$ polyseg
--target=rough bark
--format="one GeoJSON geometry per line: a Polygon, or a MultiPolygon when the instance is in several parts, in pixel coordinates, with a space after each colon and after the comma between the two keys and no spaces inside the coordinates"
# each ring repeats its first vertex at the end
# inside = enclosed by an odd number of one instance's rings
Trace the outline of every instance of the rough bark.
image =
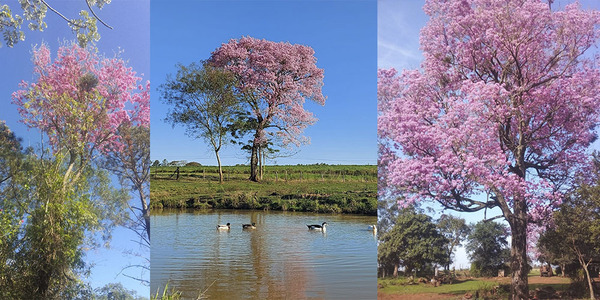
{"type": "Polygon", "coordinates": [[[528,276],[529,268],[527,258],[527,209],[525,201],[521,199],[515,199],[515,205],[514,214],[508,219],[511,227],[512,236],[511,247],[511,268],[512,272],[511,289],[512,299],[516,300],[523,299],[528,299],[529,295],[528,284],[528,276]]]}
{"type": "Polygon", "coordinates": [[[250,167],[251,167],[250,177],[249,180],[252,181],[257,182],[259,181],[258,174],[258,146],[255,142],[252,146],[251,151],[250,167]]]}

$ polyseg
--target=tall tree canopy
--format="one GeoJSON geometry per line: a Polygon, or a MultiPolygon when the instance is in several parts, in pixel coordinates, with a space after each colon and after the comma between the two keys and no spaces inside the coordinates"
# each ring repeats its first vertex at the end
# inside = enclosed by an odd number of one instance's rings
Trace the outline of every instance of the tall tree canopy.
{"type": "Polygon", "coordinates": [[[423,8],[431,18],[421,32],[421,45],[425,59],[420,70],[407,70],[400,75],[394,70],[379,70],[380,115],[378,125],[379,134],[388,150],[383,152],[388,185],[404,196],[403,205],[423,200],[433,200],[450,209],[467,212],[498,206],[511,227],[512,239],[512,298],[523,299],[528,297],[527,274],[527,223],[547,218],[561,201],[561,189],[567,185],[574,172],[587,168],[586,149],[596,137],[594,130],[600,118],[600,74],[595,57],[587,52],[598,40],[599,11],[582,10],[577,3],[568,5],[562,11],[552,11],[547,3],[540,0],[428,0],[423,8]],[[477,200],[475,196],[490,192],[492,200],[477,200]]]}
{"type": "Polygon", "coordinates": [[[121,149],[122,143],[117,133],[120,125],[124,123],[138,124],[145,127],[149,126],[149,81],[145,87],[140,83],[141,79],[122,59],[101,57],[95,49],[73,45],[58,48],[56,59],[52,60],[49,47],[43,45],[33,50],[34,76],[37,82],[29,83],[22,81],[20,85],[22,89],[13,94],[13,103],[18,104],[23,124],[40,129],[47,137],[54,152],[67,151],[73,163],[79,158],[84,165],[100,153],[104,154],[113,149],[121,149]]]}
{"type": "Polygon", "coordinates": [[[258,181],[258,151],[272,138],[280,139],[283,145],[293,144],[298,145],[308,142],[308,138],[302,136],[302,131],[308,126],[314,123],[317,119],[303,107],[306,100],[311,100],[319,104],[324,105],[326,98],[322,94],[324,71],[317,67],[313,49],[307,46],[280,42],[275,42],[248,37],[242,37],[223,44],[212,53],[209,62],[215,66],[221,67],[235,74],[238,82],[238,89],[245,94],[246,108],[250,113],[252,119],[248,121],[254,125],[251,155],[251,173],[250,180],[258,181]]]}

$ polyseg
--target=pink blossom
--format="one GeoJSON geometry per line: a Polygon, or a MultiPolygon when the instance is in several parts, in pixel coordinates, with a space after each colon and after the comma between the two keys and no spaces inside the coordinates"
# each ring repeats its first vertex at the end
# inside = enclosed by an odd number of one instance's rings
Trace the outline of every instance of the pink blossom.
{"type": "Polygon", "coordinates": [[[121,145],[116,129],[123,123],[138,124],[142,126],[149,126],[149,81],[144,89],[140,83],[141,79],[122,59],[101,57],[94,49],[72,45],[59,47],[55,60],[51,59],[49,49],[45,44],[33,50],[34,75],[37,81],[30,83],[22,81],[20,85],[21,89],[12,94],[13,103],[18,104],[23,123],[30,127],[36,127],[46,134],[54,151],[61,149],[77,149],[84,152],[105,151],[109,149],[119,149],[121,145]]]}
{"type": "Polygon", "coordinates": [[[285,145],[292,144],[299,145],[309,140],[302,136],[303,129],[317,121],[312,113],[304,109],[303,105],[306,100],[311,100],[319,104],[324,105],[326,97],[322,95],[323,77],[323,70],[317,67],[313,49],[307,46],[282,42],[275,42],[248,37],[242,37],[223,44],[213,52],[210,60],[214,65],[222,67],[236,74],[239,81],[239,89],[254,96],[248,99],[253,116],[260,121],[258,131],[255,135],[255,143],[263,143],[273,138],[277,138],[285,145]]]}
{"type": "MultiPolygon", "coordinates": [[[[546,224],[561,201],[563,193],[574,176],[589,165],[586,152],[596,135],[595,130],[600,120],[600,72],[597,67],[599,59],[586,53],[600,38],[600,15],[599,11],[581,10],[577,4],[568,5],[563,11],[550,11],[547,3],[537,0],[427,0],[424,9],[431,19],[421,32],[421,45],[425,59],[420,70],[408,70],[399,74],[393,69],[379,71],[378,97],[379,103],[378,132],[385,152],[386,191],[379,194],[400,194],[400,204],[405,205],[424,200],[434,200],[449,208],[466,212],[500,206],[508,221],[524,212],[530,224],[546,224]],[[489,192],[496,198],[489,202],[475,201],[472,197],[489,192]]],[[[539,229],[530,228],[530,243],[539,229]]]]}

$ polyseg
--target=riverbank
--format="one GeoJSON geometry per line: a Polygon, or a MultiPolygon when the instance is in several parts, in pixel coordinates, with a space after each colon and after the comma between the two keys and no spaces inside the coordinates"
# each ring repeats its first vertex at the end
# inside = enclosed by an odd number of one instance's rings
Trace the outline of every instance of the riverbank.
{"type": "Polygon", "coordinates": [[[298,166],[266,166],[260,183],[248,181],[249,166],[238,166],[224,167],[225,182],[220,185],[216,167],[179,167],[179,179],[175,167],[151,167],[151,208],[156,209],[165,208],[224,209],[253,209],[329,213],[339,213],[377,215],[377,166],[300,165],[298,166]]]}

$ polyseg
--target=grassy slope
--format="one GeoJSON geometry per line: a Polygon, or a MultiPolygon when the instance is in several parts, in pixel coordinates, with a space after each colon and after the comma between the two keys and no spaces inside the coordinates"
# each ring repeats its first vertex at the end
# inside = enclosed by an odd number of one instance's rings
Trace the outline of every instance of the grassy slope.
{"type": "Polygon", "coordinates": [[[264,209],[337,213],[354,213],[376,215],[376,173],[376,166],[346,166],[303,165],[299,166],[270,166],[266,168],[262,183],[256,183],[248,181],[249,166],[224,167],[226,183],[219,185],[216,167],[180,167],[180,179],[176,180],[174,175],[175,167],[156,167],[151,169],[151,196],[153,208],[225,208],[264,209]]]}

